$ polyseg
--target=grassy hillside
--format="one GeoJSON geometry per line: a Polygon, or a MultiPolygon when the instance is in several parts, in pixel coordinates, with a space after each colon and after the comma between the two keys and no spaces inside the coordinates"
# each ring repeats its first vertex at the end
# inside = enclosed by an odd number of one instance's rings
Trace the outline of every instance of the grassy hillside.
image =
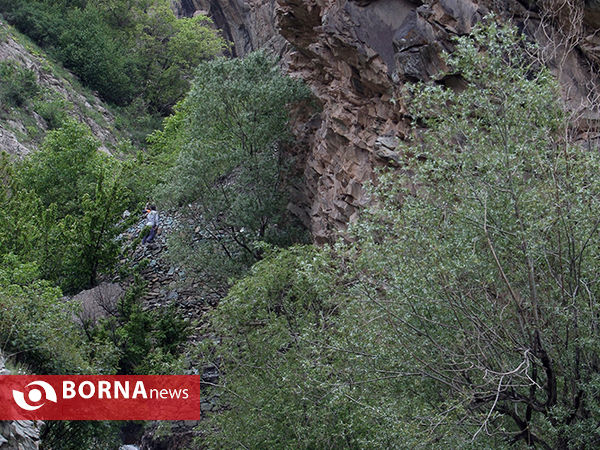
{"type": "Polygon", "coordinates": [[[113,113],[92,91],[82,86],[78,79],[56,62],[28,38],[17,31],[0,17],[0,150],[22,157],[37,148],[48,130],[59,128],[67,117],[73,118],[89,127],[94,135],[102,144],[101,149],[107,152],[114,152],[118,141],[126,137],[113,113]]]}

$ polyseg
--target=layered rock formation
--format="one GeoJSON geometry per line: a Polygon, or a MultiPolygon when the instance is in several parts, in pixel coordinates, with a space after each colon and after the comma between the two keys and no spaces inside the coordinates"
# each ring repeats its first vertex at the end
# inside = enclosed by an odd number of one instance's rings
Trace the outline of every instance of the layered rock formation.
{"type": "MultiPolygon", "coordinates": [[[[19,421],[0,421],[0,450],[35,450],[39,449],[40,439],[39,440],[41,422],[35,422],[27,420],[19,421]]],[[[10,371],[6,367],[3,355],[0,352],[0,376],[5,375],[10,375],[10,371]]]]}
{"type": "Polygon", "coordinates": [[[317,243],[326,241],[357,216],[358,209],[366,203],[365,183],[374,179],[374,168],[385,165],[396,165],[399,159],[395,151],[397,142],[405,136],[410,122],[403,115],[400,89],[406,81],[427,80],[445,67],[439,53],[452,50],[452,37],[470,32],[473,25],[491,11],[498,12],[506,20],[511,20],[544,48],[545,61],[559,77],[564,88],[566,102],[587,128],[596,128],[598,116],[591,98],[595,96],[597,80],[589,60],[600,59],[600,43],[588,24],[595,23],[600,8],[591,1],[584,10],[577,4],[561,3],[559,10],[555,10],[551,0],[545,1],[540,9],[517,1],[495,2],[464,0],[433,0],[426,3],[406,0],[251,0],[244,2],[236,0],[186,0],[187,14],[197,9],[206,11],[234,42],[237,56],[278,39],[270,36],[275,27],[288,44],[278,44],[277,50],[284,54],[283,65],[290,75],[305,79],[323,108],[317,117],[300,116],[293,127],[303,156],[304,186],[299,188],[293,208],[310,228],[317,243]]]}

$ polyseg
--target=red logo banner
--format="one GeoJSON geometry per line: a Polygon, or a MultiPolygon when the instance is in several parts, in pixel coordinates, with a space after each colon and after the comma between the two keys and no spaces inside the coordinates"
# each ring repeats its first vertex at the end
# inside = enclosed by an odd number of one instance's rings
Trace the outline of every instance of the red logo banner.
{"type": "Polygon", "coordinates": [[[143,376],[68,376],[2,375],[0,379],[0,420],[200,420],[200,375],[159,376],[155,375],[143,376]]]}

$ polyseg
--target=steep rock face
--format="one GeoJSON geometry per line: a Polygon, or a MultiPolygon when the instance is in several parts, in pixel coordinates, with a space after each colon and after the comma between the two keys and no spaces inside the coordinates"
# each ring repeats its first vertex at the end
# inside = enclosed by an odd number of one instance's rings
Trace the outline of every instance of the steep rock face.
{"type": "MultiPolygon", "coordinates": [[[[574,125],[597,130],[599,121],[597,107],[590,100],[597,91],[597,78],[587,59],[577,51],[565,52],[564,42],[587,42],[582,37],[586,30],[582,27],[578,36],[565,34],[563,29],[551,26],[547,11],[531,11],[518,2],[505,2],[502,7],[472,0],[434,0],[423,4],[406,0],[277,0],[277,15],[280,32],[295,48],[289,55],[288,72],[306,80],[323,104],[320,124],[312,140],[305,167],[306,197],[311,229],[316,242],[325,241],[356,217],[358,209],[367,202],[364,186],[366,182],[373,181],[374,169],[381,165],[395,166],[399,158],[395,150],[398,140],[403,139],[410,123],[403,113],[400,90],[405,81],[426,81],[443,69],[442,51],[453,51],[452,37],[469,33],[474,25],[492,10],[511,20],[544,49],[545,61],[558,77],[564,90],[564,99],[574,116],[574,125]]],[[[450,86],[455,80],[448,78],[447,82],[450,86]]]]}
{"type": "Polygon", "coordinates": [[[402,136],[406,126],[401,116],[401,107],[396,101],[398,85],[392,82],[395,55],[393,37],[414,10],[414,5],[405,0],[384,0],[376,2],[319,1],[279,0],[277,12],[281,33],[295,48],[289,55],[289,72],[306,80],[322,104],[320,123],[312,140],[305,167],[306,197],[311,229],[316,242],[326,241],[335,230],[341,229],[356,216],[357,210],[365,201],[363,184],[373,178],[373,169],[385,162],[386,158],[392,155],[397,137],[402,136]]]}
{"type": "Polygon", "coordinates": [[[588,128],[597,128],[598,114],[591,101],[598,82],[588,61],[600,58],[600,40],[582,26],[577,35],[566,33],[560,21],[569,20],[573,26],[594,24],[599,7],[591,1],[572,14],[564,8],[554,14],[550,0],[545,10],[516,1],[494,2],[483,0],[433,0],[426,2],[406,0],[275,0],[250,0],[242,7],[237,0],[190,0],[198,7],[205,8],[222,28],[229,27],[228,36],[236,42],[237,54],[242,54],[268,41],[265,34],[273,31],[268,19],[274,15],[278,32],[290,45],[283,47],[283,65],[291,75],[305,80],[323,107],[318,117],[300,116],[293,127],[303,154],[304,185],[298,187],[293,208],[310,228],[316,242],[325,242],[356,217],[359,208],[366,203],[365,183],[373,180],[376,167],[397,164],[399,157],[395,151],[398,141],[404,138],[410,123],[403,113],[400,90],[406,81],[427,80],[445,67],[439,53],[452,50],[452,36],[469,33],[474,25],[492,10],[513,22],[545,49],[546,62],[560,79],[564,89],[565,101],[579,121],[588,128]],[[236,35],[230,29],[245,29],[249,36],[236,35]],[[564,53],[569,46],[577,50],[564,53]],[[578,24],[573,17],[581,17],[578,24]]]}
{"type": "Polygon", "coordinates": [[[269,48],[280,54],[286,43],[276,30],[275,0],[175,0],[174,5],[175,11],[180,16],[190,17],[200,13],[209,15],[223,34],[225,38],[233,44],[230,52],[232,56],[242,56],[254,50],[265,47],[269,48]]]}

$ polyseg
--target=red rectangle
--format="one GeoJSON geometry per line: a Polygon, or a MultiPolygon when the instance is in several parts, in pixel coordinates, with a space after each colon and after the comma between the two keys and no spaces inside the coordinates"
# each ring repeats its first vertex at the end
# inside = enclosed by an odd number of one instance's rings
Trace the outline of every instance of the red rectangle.
{"type": "Polygon", "coordinates": [[[50,376],[20,375],[0,375],[0,420],[200,420],[200,375],[170,376],[149,375],[145,376],[92,376],[70,375],[50,376]]]}

